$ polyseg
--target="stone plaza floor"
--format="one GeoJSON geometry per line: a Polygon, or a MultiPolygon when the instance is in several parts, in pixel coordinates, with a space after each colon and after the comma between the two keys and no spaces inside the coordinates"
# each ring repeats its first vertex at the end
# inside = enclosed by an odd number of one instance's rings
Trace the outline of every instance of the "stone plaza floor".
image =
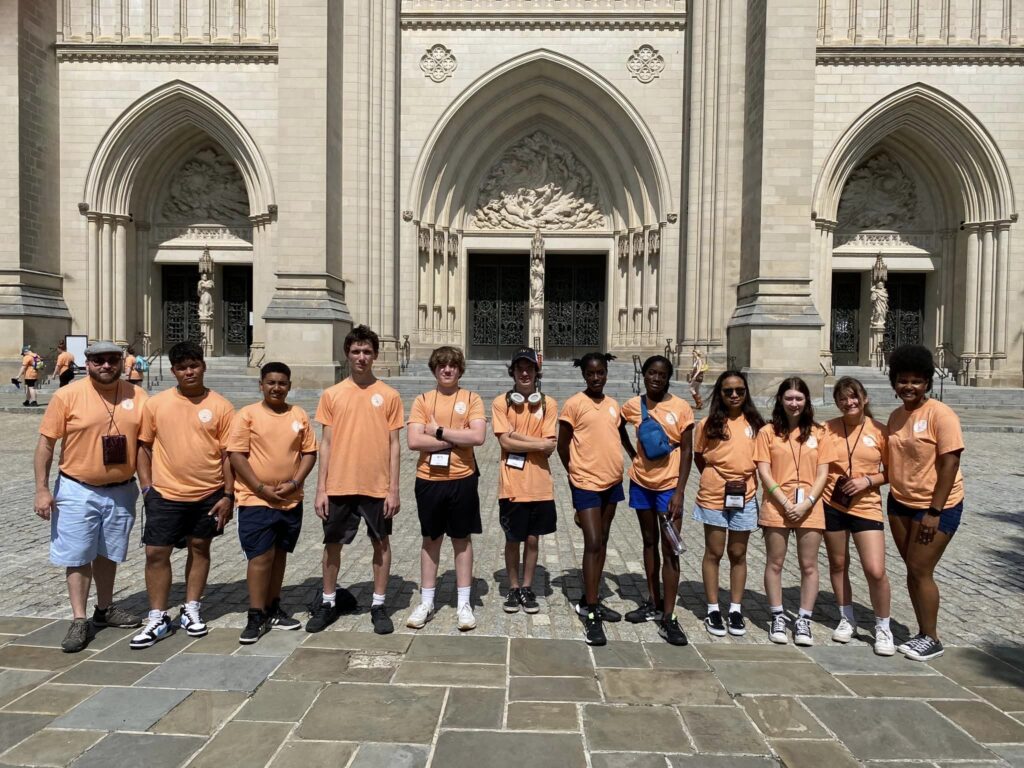
{"type": "MultiPolygon", "coordinates": [[[[704,599],[700,580],[701,530],[687,516],[678,616],[693,644],[685,649],[664,645],[652,625],[606,624],[610,645],[589,649],[569,604],[581,595],[581,539],[572,519],[564,473],[553,461],[560,530],[543,541],[537,583],[541,613],[506,615],[499,604],[507,584],[496,516],[496,443],[491,439],[479,452],[485,533],[477,538],[474,601],[479,629],[461,637],[454,626],[455,583],[450,547],[442,555],[438,616],[416,635],[403,625],[410,606],[418,602],[419,536],[412,490],[414,454],[403,452],[402,511],[395,523],[393,574],[387,597],[398,632],[382,638],[369,633],[370,549],[362,535],[343,555],[340,583],[355,592],[363,607],[320,635],[274,631],[252,647],[236,643],[246,607],[244,564],[233,524],[214,546],[214,561],[203,606],[212,634],[194,642],[181,633],[143,652],[127,649],[128,630],[103,629],[81,655],[60,653],[68,612],[63,572],[47,563],[48,525],[32,514],[31,455],[41,414],[0,413],[0,491],[0,584],[0,765],[64,766],[177,765],[498,766],[819,766],[1024,766],[1024,539],[1020,434],[967,431],[964,464],[968,499],[964,521],[938,571],[943,597],[940,625],[948,653],[929,665],[872,655],[870,644],[872,621],[865,583],[855,560],[852,575],[862,639],[842,647],[829,640],[837,615],[823,555],[814,649],[770,645],[767,638],[762,544],[752,536],[746,604],[747,637],[712,639],[703,631],[704,599]]],[[[612,533],[603,592],[606,603],[622,611],[633,608],[644,590],[634,513],[621,506],[612,533]]],[[[287,575],[284,602],[300,619],[319,579],[320,529],[307,505],[305,529],[287,575]]],[[[128,609],[146,610],[138,527],[128,561],[119,571],[117,600],[128,609]]],[[[893,626],[899,641],[915,629],[901,561],[890,545],[888,563],[894,591],[893,626]]],[[[787,608],[794,609],[799,575],[792,560],[784,577],[787,608]]],[[[173,600],[180,600],[183,559],[178,555],[173,600]]],[[[695,475],[686,495],[693,502],[695,475]]]]}

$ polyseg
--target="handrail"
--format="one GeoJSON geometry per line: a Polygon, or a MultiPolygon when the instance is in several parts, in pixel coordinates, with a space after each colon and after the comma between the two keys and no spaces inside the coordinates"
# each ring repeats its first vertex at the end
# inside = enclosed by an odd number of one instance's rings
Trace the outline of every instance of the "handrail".
{"type": "Polygon", "coordinates": [[[632,359],[634,367],[634,375],[631,387],[634,394],[639,395],[641,390],[640,384],[642,375],[641,370],[641,357],[637,354],[633,354],[632,359]]]}
{"type": "Polygon", "coordinates": [[[152,390],[154,384],[152,380],[153,362],[156,359],[158,368],[158,374],[156,382],[156,387],[161,385],[163,377],[162,362],[163,358],[162,347],[156,350],[150,355],[144,357],[149,364],[145,373],[146,385],[147,391],[152,390]]]}
{"type": "MultiPolygon", "coordinates": [[[[950,344],[943,342],[936,346],[935,353],[936,368],[947,371],[946,377],[951,377],[959,384],[965,386],[969,385],[969,370],[973,358],[968,355],[957,355],[950,344]],[[956,369],[950,369],[946,364],[947,355],[952,357],[956,362],[956,369]]],[[[940,383],[944,377],[940,375],[940,383]]]]}

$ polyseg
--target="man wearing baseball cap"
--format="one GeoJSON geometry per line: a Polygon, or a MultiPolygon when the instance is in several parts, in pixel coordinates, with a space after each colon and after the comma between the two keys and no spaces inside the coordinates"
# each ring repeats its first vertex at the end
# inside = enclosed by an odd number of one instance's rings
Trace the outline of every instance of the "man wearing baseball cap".
{"type": "Polygon", "coordinates": [[[68,653],[84,650],[93,632],[85,613],[92,580],[96,582],[97,601],[91,622],[94,627],[138,627],[141,619],[112,604],[117,563],[125,561],[139,491],[135,478],[140,423],[146,392],[121,381],[123,358],[121,347],[109,342],[95,342],[85,349],[87,377],[55,391],[42,420],[34,461],[36,489],[33,509],[40,518],[51,521],[50,561],[65,568],[73,618],[61,648],[68,653]],[[58,476],[52,494],[49,488],[49,476],[57,440],[62,442],[58,476]]]}

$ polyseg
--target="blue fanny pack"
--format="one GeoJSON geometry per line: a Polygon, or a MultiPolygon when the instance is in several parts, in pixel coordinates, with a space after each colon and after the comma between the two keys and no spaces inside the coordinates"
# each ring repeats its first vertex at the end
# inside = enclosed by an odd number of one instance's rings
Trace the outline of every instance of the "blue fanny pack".
{"type": "Polygon", "coordinates": [[[643,394],[640,398],[641,408],[641,422],[636,428],[637,441],[642,445],[645,456],[651,460],[657,460],[669,454],[674,448],[661,424],[651,417],[647,407],[646,398],[643,394]]]}

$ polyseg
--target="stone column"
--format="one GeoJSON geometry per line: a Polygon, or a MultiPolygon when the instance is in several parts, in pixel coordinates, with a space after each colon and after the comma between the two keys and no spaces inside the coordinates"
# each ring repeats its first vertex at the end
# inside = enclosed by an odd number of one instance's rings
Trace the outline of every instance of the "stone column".
{"type": "Polygon", "coordinates": [[[813,168],[817,0],[788,0],[783,9],[769,3],[750,3],[747,24],[746,110],[741,260],[736,309],[728,326],[729,352],[749,374],[752,389],[759,394],[769,392],[786,374],[797,373],[805,377],[814,392],[821,386],[823,377],[819,364],[821,318],[812,299],[812,281],[815,275],[810,191],[814,187],[813,168]]]}
{"type": "Polygon", "coordinates": [[[129,220],[127,216],[118,216],[113,218],[113,271],[110,277],[112,284],[113,310],[113,327],[112,334],[114,342],[123,346],[128,344],[127,315],[128,298],[127,293],[127,257],[129,220]]]}
{"type": "Polygon", "coordinates": [[[151,223],[138,221],[135,224],[135,246],[132,250],[135,259],[136,295],[136,308],[135,327],[143,336],[145,353],[149,355],[152,342],[152,309],[154,298],[152,294],[152,282],[151,277],[152,265],[149,252],[149,240],[151,229],[151,223]]]}
{"type": "Polygon", "coordinates": [[[816,289],[816,302],[822,322],[820,337],[820,358],[826,369],[832,371],[831,328],[832,255],[836,223],[823,219],[816,219],[815,224],[817,239],[814,251],[817,260],[816,289]]]}
{"type": "Polygon", "coordinates": [[[531,241],[531,248],[529,278],[530,285],[529,304],[529,322],[528,345],[536,347],[538,352],[543,352],[544,344],[545,273],[545,251],[544,240],[540,230],[537,229],[531,241]]]}
{"type": "Polygon", "coordinates": [[[980,226],[974,223],[964,225],[967,235],[963,309],[963,325],[964,329],[963,350],[963,355],[974,359],[980,350],[978,343],[978,333],[979,283],[978,276],[980,256],[980,226]]]}

